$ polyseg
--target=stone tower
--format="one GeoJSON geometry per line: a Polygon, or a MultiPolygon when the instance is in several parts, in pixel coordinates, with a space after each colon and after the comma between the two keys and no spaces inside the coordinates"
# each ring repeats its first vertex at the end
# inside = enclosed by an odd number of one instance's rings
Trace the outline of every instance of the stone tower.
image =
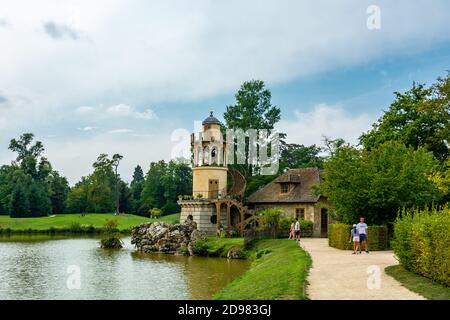
{"type": "Polygon", "coordinates": [[[222,131],[222,126],[219,120],[213,116],[213,111],[202,123],[203,131],[197,134],[193,134],[191,140],[192,148],[194,154],[193,161],[193,197],[196,199],[217,199],[226,196],[227,190],[227,175],[226,150],[226,143],[223,138],[222,131]]]}

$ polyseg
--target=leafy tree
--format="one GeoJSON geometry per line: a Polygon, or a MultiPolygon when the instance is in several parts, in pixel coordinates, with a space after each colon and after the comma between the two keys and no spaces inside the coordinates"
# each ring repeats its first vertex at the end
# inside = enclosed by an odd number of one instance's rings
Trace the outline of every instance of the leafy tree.
{"type": "Polygon", "coordinates": [[[70,190],[68,182],[66,178],[61,176],[57,171],[53,171],[50,175],[48,179],[50,190],[50,198],[52,206],[52,212],[55,214],[64,213],[66,208],[66,202],[69,191],[70,190]]]}
{"type": "Polygon", "coordinates": [[[88,178],[82,177],[80,181],[73,187],[69,191],[67,199],[67,211],[71,213],[86,213],[89,209],[90,205],[88,201],[88,191],[89,183],[88,178]]]}
{"type": "Polygon", "coordinates": [[[129,213],[133,211],[132,202],[132,195],[129,187],[128,184],[123,181],[124,180],[119,180],[119,186],[118,190],[119,194],[119,212],[125,213],[129,213]]]}
{"type": "Polygon", "coordinates": [[[142,166],[137,165],[135,169],[133,175],[133,179],[130,186],[131,197],[131,201],[132,209],[134,213],[139,213],[139,209],[141,205],[141,194],[143,189],[144,177],[143,171],[141,167],[142,166]]]}
{"type": "Polygon", "coordinates": [[[334,205],[338,218],[347,223],[351,223],[357,220],[360,215],[364,215],[368,223],[375,224],[392,223],[396,217],[399,208],[431,205],[435,201],[439,200],[441,196],[434,184],[427,178],[435,170],[437,163],[432,154],[420,147],[416,150],[407,147],[400,142],[390,141],[369,150],[361,150],[348,146],[344,147],[334,156],[325,163],[325,173],[324,181],[320,188],[321,194],[327,197],[334,205]]]}
{"type": "Polygon", "coordinates": [[[52,204],[46,186],[40,182],[36,181],[32,181],[28,188],[28,200],[29,206],[30,216],[46,216],[52,212],[52,204]]]}
{"type": "Polygon", "coordinates": [[[296,144],[285,144],[282,149],[281,153],[280,162],[280,172],[284,172],[284,170],[288,168],[290,169],[311,167],[315,167],[322,168],[324,159],[320,156],[321,148],[315,145],[307,146],[296,144]]]}
{"type": "Polygon", "coordinates": [[[190,166],[184,161],[177,160],[173,160],[168,163],[164,161],[155,162],[151,163],[150,168],[143,183],[143,188],[141,196],[141,203],[140,212],[147,212],[152,208],[161,208],[165,214],[170,213],[174,213],[179,211],[179,207],[177,203],[177,197],[181,194],[192,194],[192,175],[190,166]]]}
{"type": "MultiPolygon", "coordinates": [[[[235,96],[237,102],[233,105],[227,106],[227,110],[224,114],[224,118],[226,122],[226,127],[232,129],[241,129],[244,131],[251,129],[260,130],[264,129],[272,131],[275,125],[280,119],[281,110],[271,103],[271,92],[265,88],[264,82],[259,80],[251,80],[243,83],[235,96]]],[[[249,142],[247,138],[246,142],[245,153],[246,165],[235,165],[233,166],[242,172],[247,178],[253,174],[253,165],[248,162],[249,142]]]]}
{"type": "Polygon", "coordinates": [[[114,154],[111,161],[111,164],[114,169],[115,184],[115,188],[116,208],[116,212],[114,213],[119,214],[120,212],[120,201],[119,186],[119,182],[118,167],[120,163],[120,162],[123,158],[123,156],[119,154],[114,154]]]}
{"type": "Polygon", "coordinates": [[[360,137],[361,144],[367,149],[373,148],[387,141],[394,140],[401,142],[416,149],[422,146],[433,153],[435,157],[441,161],[448,159],[450,155],[449,147],[450,131],[450,72],[446,78],[438,78],[437,82],[428,88],[424,85],[414,83],[412,88],[408,91],[404,93],[395,92],[396,98],[389,108],[378,121],[371,130],[360,137]]]}
{"type": "Polygon", "coordinates": [[[30,217],[30,209],[26,187],[22,181],[15,185],[10,198],[10,215],[12,218],[21,217],[30,217]]]}

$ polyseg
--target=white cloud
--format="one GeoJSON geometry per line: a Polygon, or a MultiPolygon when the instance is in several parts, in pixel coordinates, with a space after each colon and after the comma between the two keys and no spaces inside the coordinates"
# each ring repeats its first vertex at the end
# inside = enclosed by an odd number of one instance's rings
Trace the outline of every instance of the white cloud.
{"type": "Polygon", "coordinates": [[[151,109],[147,109],[142,112],[137,111],[131,106],[124,104],[120,104],[112,106],[111,106],[106,109],[106,114],[116,117],[125,117],[139,119],[148,120],[155,119],[156,115],[151,109]]]}
{"type": "Polygon", "coordinates": [[[118,129],[110,130],[109,133],[114,134],[131,133],[135,131],[131,129],[121,128],[123,129],[118,129]]]}
{"type": "Polygon", "coordinates": [[[88,132],[88,131],[92,131],[97,129],[97,127],[87,126],[86,127],[78,128],[78,130],[88,132]]]}
{"type": "Polygon", "coordinates": [[[371,124],[376,120],[367,114],[363,114],[353,115],[345,110],[342,106],[331,106],[324,104],[318,104],[311,112],[305,112],[295,111],[295,117],[291,120],[281,120],[277,128],[279,131],[287,134],[287,142],[308,145],[316,144],[320,146],[323,145],[323,136],[327,136],[333,138],[342,138],[348,142],[356,144],[360,135],[371,128],[371,124]]]}

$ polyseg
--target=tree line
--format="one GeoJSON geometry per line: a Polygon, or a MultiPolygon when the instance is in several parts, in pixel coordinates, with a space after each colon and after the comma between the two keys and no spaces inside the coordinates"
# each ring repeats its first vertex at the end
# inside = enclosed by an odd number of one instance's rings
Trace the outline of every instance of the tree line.
{"type": "MultiPolygon", "coordinates": [[[[396,92],[394,101],[370,131],[362,134],[357,145],[351,145],[339,137],[335,138],[324,137],[324,147],[287,143],[285,134],[281,133],[281,148],[278,174],[271,176],[259,175],[260,167],[251,163],[231,165],[243,173],[247,180],[246,196],[257,190],[288,169],[314,167],[324,169],[323,184],[316,191],[332,201],[335,218],[349,223],[360,215],[365,215],[369,223],[393,222],[399,209],[405,207],[422,207],[447,203],[449,198],[450,178],[449,142],[450,137],[450,75],[429,86],[414,83],[410,90],[402,93],[396,92]]],[[[8,214],[14,217],[40,216],[59,213],[122,212],[147,215],[151,212],[174,213],[179,211],[177,196],[192,194],[192,173],[190,165],[186,160],[179,160],[152,162],[145,176],[141,165],[135,168],[131,183],[124,182],[117,172],[122,156],[101,154],[93,164],[93,172],[79,181],[70,189],[66,178],[53,169],[48,159],[43,156],[44,147],[40,141],[34,142],[34,135],[26,132],[18,140],[12,138],[9,149],[17,153],[17,158],[11,164],[0,167],[0,214],[8,214]]],[[[260,79],[245,82],[235,95],[236,103],[227,107],[224,114],[225,128],[240,129],[265,129],[272,131],[281,118],[281,109],[272,104],[270,91],[260,79]]],[[[245,153],[249,151],[249,142],[246,141],[245,153]]]]}
{"type": "Polygon", "coordinates": [[[6,214],[12,217],[35,217],[66,213],[130,213],[147,216],[153,208],[161,209],[160,213],[167,214],[179,212],[177,201],[177,195],[192,194],[192,187],[191,168],[187,163],[179,160],[152,162],[145,177],[141,166],[136,166],[130,185],[122,179],[117,171],[123,156],[115,153],[111,158],[106,154],[100,154],[92,166],[94,171],[89,175],[80,179],[73,187],[69,186],[68,180],[53,169],[49,160],[43,156],[44,147],[41,141],[34,141],[33,133],[25,133],[18,139],[12,139],[8,148],[18,154],[16,158],[10,165],[4,165],[0,167],[0,214],[6,214]]]}

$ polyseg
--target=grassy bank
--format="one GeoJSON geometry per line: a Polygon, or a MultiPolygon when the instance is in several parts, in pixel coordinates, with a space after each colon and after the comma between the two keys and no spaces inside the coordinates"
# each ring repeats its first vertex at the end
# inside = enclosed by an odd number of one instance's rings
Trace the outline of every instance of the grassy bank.
{"type": "Polygon", "coordinates": [[[140,216],[128,214],[121,214],[117,216],[110,214],[97,214],[93,213],[82,216],[79,214],[60,214],[48,217],[28,218],[11,218],[8,216],[0,216],[0,232],[5,233],[56,233],[60,232],[87,233],[96,233],[101,231],[106,220],[113,219],[117,221],[119,231],[125,233],[130,231],[132,227],[140,224],[159,220],[171,223],[177,223],[179,220],[179,214],[176,214],[164,216],[159,219],[152,219],[140,216]]]}
{"type": "Polygon", "coordinates": [[[278,239],[257,240],[248,252],[249,258],[252,259],[252,265],[250,269],[227,286],[215,294],[213,298],[221,300],[231,299],[242,300],[268,300],[272,299],[281,300],[291,300],[306,299],[304,288],[308,270],[311,264],[311,260],[307,253],[300,249],[295,241],[278,239]]]}
{"type": "Polygon", "coordinates": [[[412,291],[417,293],[427,299],[434,300],[450,300],[450,288],[432,281],[429,279],[406,270],[400,265],[396,265],[385,268],[385,273],[391,276],[398,281],[405,287],[412,291]]]}
{"type": "Polygon", "coordinates": [[[202,256],[217,257],[226,257],[229,250],[234,247],[238,247],[243,248],[244,246],[244,238],[224,238],[210,237],[205,241],[196,241],[195,251],[196,255],[202,256]]]}

